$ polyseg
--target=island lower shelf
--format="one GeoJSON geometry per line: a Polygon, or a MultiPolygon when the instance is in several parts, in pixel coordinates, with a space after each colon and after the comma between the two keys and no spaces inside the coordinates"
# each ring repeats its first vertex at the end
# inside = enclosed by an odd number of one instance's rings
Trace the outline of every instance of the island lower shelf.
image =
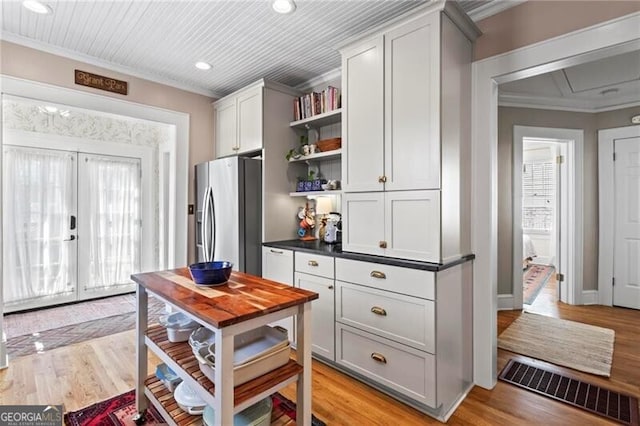
{"type": "Polygon", "coordinates": [[[168,425],[187,426],[198,426],[203,424],[202,416],[198,416],[190,415],[182,410],[174,399],[172,394],[159,379],[154,376],[149,376],[145,381],[145,394],[152,404],[165,420],[169,420],[168,425]]]}
{"type": "MultiPolygon", "coordinates": [[[[161,326],[152,326],[147,331],[145,341],[148,347],[164,362],[173,370],[191,387],[200,387],[215,397],[215,386],[201,371],[188,343],[184,342],[177,343],[169,342],[165,328],[161,326]]],[[[304,368],[291,358],[285,365],[234,388],[234,412],[237,412],[297,380],[304,368]]]]}

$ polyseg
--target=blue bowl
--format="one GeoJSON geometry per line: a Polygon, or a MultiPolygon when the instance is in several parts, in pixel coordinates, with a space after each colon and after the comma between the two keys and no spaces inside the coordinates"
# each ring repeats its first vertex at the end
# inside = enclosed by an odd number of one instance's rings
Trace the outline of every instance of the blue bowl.
{"type": "Polygon", "coordinates": [[[227,282],[231,274],[233,265],[231,262],[223,261],[216,261],[212,262],[203,262],[189,265],[189,270],[194,282],[199,285],[221,285],[227,282]]]}

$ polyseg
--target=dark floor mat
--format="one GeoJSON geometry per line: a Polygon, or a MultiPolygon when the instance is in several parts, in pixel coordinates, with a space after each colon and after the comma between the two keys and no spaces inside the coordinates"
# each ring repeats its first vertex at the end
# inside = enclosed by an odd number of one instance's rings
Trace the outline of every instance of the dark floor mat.
{"type": "Polygon", "coordinates": [[[639,426],[638,399],[634,397],[609,390],[599,386],[571,378],[540,367],[528,364],[511,359],[499,375],[499,379],[523,388],[571,405],[620,423],[632,426],[639,426]]]}

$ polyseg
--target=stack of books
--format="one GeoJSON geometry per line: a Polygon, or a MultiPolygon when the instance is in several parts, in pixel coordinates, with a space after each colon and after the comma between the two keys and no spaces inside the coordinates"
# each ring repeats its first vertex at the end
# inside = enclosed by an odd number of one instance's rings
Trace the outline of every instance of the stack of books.
{"type": "Polygon", "coordinates": [[[332,86],[329,86],[321,92],[312,92],[299,97],[294,100],[294,121],[305,119],[315,115],[325,113],[340,108],[341,104],[340,90],[332,86]]]}

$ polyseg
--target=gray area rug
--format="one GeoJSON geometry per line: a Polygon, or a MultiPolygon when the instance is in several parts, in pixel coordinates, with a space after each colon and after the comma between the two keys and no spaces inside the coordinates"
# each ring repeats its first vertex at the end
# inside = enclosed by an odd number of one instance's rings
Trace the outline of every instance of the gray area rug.
{"type": "MultiPolygon", "coordinates": [[[[64,346],[133,329],[136,323],[136,315],[135,310],[127,313],[91,320],[14,337],[7,339],[7,351],[10,359],[42,352],[64,346]]],[[[157,322],[159,316],[165,313],[165,304],[150,296],[148,302],[148,323],[157,322]]],[[[39,315],[46,314],[47,309],[33,312],[30,314],[39,315]]],[[[78,304],[90,306],[92,302],[88,301],[78,304]]],[[[88,306],[83,306],[78,309],[84,309],[88,306]]],[[[25,316],[30,313],[20,314],[25,316]]]]}
{"type": "Polygon", "coordinates": [[[508,327],[498,338],[498,347],[510,351],[548,362],[593,374],[610,377],[614,346],[615,332],[610,329],[525,312],[508,327]]]}

